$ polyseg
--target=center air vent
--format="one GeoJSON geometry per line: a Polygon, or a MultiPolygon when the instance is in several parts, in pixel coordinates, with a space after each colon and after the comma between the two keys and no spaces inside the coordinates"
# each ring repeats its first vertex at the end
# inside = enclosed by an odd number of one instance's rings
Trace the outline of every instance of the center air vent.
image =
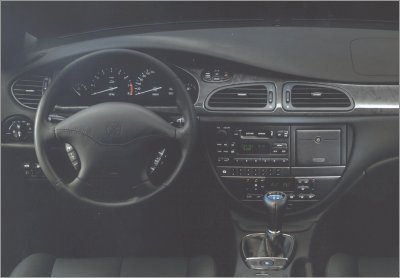
{"type": "Polygon", "coordinates": [[[284,105],[283,105],[286,110],[320,110],[348,110],[352,108],[353,104],[351,98],[345,92],[333,87],[317,85],[299,84],[286,84],[283,89],[284,95],[284,105]]]}
{"type": "Polygon", "coordinates": [[[206,102],[206,107],[211,110],[251,110],[256,109],[261,110],[273,110],[275,106],[275,86],[269,82],[264,84],[250,85],[243,85],[228,87],[213,92],[206,102]]]}
{"type": "Polygon", "coordinates": [[[25,75],[15,80],[11,87],[11,91],[16,101],[25,107],[33,109],[37,108],[43,94],[46,89],[47,89],[49,81],[49,77],[37,75],[25,75]]]}

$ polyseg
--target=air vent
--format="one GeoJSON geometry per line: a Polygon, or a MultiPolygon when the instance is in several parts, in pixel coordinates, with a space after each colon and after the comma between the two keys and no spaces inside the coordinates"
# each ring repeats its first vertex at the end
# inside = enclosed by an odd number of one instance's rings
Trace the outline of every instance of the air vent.
{"type": "Polygon", "coordinates": [[[25,107],[33,109],[37,108],[43,94],[46,89],[47,89],[49,81],[49,77],[38,75],[27,75],[21,77],[14,81],[13,86],[12,84],[11,90],[12,94],[18,103],[19,103],[25,107]]]}
{"type": "Polygon", "coordinates": [[[219,90],[211,94],[208,100],[207,104],[207,108],[214,110],[219,110],[236,109],[240,110],[249,109],[263,109],[268,108],[273,109],[275,106],[275,89],[274,85],[270,84],[262,85],[251,85],[237,86],[225,88],[219,90]]]}
{"type": "Polygon", "coordinates": [[[344,92],[338,89],[326,86],[312,85],[294,85],[292,84],[284,86],[285,108],[289,108],[289,110],[347,110],[352,108],[352,102],[349,96],[344,92]]]}

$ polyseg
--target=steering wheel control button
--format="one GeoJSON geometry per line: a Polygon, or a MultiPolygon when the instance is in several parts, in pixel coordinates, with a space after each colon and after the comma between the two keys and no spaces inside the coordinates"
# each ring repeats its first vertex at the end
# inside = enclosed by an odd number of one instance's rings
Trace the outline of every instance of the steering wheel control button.
{"type": "Polygon", "coordinates": [[[71,163],[75,170],[79,170],[80,165],[79,160],[78,154],[77,153],[74,148],[70,144],[66,143],[65,146],[66,151],[69,159],[71,163]]]}
{"type": "Polygon", "coordinates": [[[68,155],[71,161],[71,162],[77,160],[77,153],[74,151],[70,151],[72,152],[68,152],[68,155]]]}
{"type": "Polygon", "coordinates": [[[156,154],[151,166],[149,167],[149,171],[150,175],[154,175],[164,164],[167,156],[166,148],[162,148],[164,149],[159,150],[156,154]]]}
{"type": "Polygon", "coordinates": [[[73,151],[74,150],[72,146],[69,144],[65,144],[66,151],[69,152],[73,151]]]}

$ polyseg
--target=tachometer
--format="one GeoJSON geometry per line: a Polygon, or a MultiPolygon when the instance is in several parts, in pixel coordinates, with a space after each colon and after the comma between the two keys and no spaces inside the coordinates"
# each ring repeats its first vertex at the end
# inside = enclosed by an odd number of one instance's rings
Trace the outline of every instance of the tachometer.
{"type": "Polygon", "coordinates": [[[108,67],[101,70],[94,76],[92,81],[90,85],[90,89],[88,94],[91,96],[95,96],[111,98],[120,98],[126,95],[126,94],[133,93],[133,85],[131,80],[129,76],[126,72],[119,68],[115,67],[108,67]]]}

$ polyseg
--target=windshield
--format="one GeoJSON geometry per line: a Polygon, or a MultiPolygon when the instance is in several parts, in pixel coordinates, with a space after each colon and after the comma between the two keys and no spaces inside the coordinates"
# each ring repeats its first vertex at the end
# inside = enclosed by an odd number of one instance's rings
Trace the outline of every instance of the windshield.
{"type": "Polygon", "coordinates": [[[382,28],[382,23],[393,23],[398,27],[398,2],[355,2],[351,3],[337,2],[189,2],[76,2],[45,2],[2,2],[2,26],[6,23],[9,29],[11,25],[14,31],[27,32],[38,38],[47,38],[63,36],[104,29],[153,24],[216,21],[251,21],[258,24],[291,26],[302,25],[323,26],[328,27],[339,23],[348,27],[365,28],[366,24],[371,28],[382,28]]]}

